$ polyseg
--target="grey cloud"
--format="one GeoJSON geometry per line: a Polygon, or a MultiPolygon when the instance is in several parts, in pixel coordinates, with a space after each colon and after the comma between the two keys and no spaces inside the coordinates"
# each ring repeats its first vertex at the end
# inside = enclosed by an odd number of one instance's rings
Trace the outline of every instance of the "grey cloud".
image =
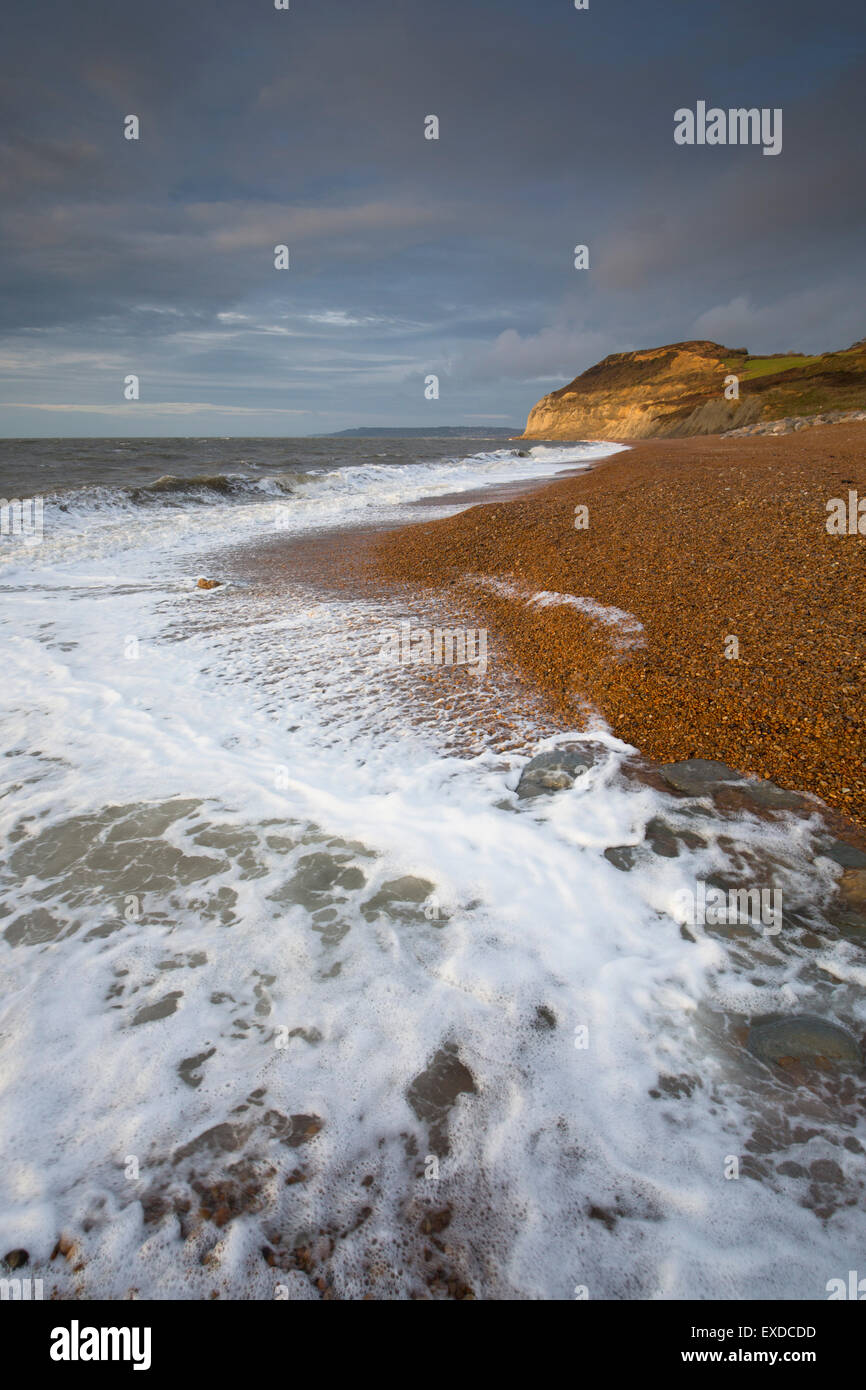
{"type": "Polygon", "coordinates": [[[206,6],[45,2],[11,11],[0,68],[0,180],[5,179],[0,221],[0,398],[22,400],[21,380],[43,381],[46,400],[111,403],[119,371],[140,368],[165,399],[309,410],[312,429],[339,422],[421,423],[430,414],[419,385],[425,370],[442,370],[441,424],[486,414],[518,420],[540,394],[611,351],[685,337],[707,324],[763,351],[792,347],[819,330],[841,334],[856,317],[866,204],[862,146],[864,10],[852,0],[733,1],[696,19],[694,0],[595,5],[581,16],[564,0],[441,0],[434,8],[420,0],[335,0],[282,13],[241,0],[213,0],[206,6]],[[785,148],[775,161],[755,151],[683,151],[672,144],[673,110],[696,98],[785,107],[785,148]],[[121,119],[130,110],[142,116],[142,141],[124,142],[121,119]],[[572,270],[571,246],[590,243],[591,272],[572,270]],[[293,252],[290,272],[273,270],[273,245],[286,242],[293,252]],[[423,141],[423,117],[432,111],[442,118],[440,142],[423,141]]]}

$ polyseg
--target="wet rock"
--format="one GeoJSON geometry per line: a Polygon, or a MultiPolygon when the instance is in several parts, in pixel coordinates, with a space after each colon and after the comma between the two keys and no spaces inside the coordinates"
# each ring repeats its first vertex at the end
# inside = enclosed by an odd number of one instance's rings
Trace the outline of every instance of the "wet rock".
{"type": "Polygon", "coordinates": [[[239,1216],[259,1213],[263,1209],[262,1180],[274,1175],[274,1169],[265,1169],[260,1176],[249,1163],[241,1161],[228,1167],[226,1177],[215,1181],[194,1180],[191,1185],[201,1204],[197,1213],[198,1218],[211,1221],[218,1229],[239,1216]]]}
{"type": "Polygon", "coordinates": [[[132,1020],[131,1026],[137,1026],[171,1016],[177,1010],[177,1002],[183,995],[183,991],[172,991],[154,1004],[145,1006],[137,1011],[132,1020]]]}
{"type": "Polygon", "coordinates": [[[812,809],[808,799],[800,793],[785,789],[770,780],[759,780],[749,779],[737,785],[737,791],[758,807],[771,810],[781,810],[800,811],[812,809]]]}
{"type": "Polygon", "coordinates": [[[835,900],[823,911],[827,921],[838,930],[840,934],[860,945],[866,945],[866,870],[858,868],[846,868],[837,885],[835,900]]]}
{"type": "Polygon", "coordinates": [[[854,944],[861,948],[866,948],[866,914],[855,914],[849,913],[841,916],[835,922],[840,934],[854,944]]]}
{"type": "Polygon", "coordinates": [[[570,788],[578,777],[586,772],[598,759],[600,748],[584,745],[577,747],[563,747],[538,754],[524,767],[515,793],[522,799],[530,799],[540,795],[570,788]]]}
{"type": "Polygon", "coordinates": [[[317,851],[303,856],[298,860],[292,878],[278,889],[268,895],[269,899],[283,905],[296,904],[313,911],[322,907],[326,895],[338,890],[355,891],[364,886],[365,878],[360,868],[346,865],[344,861],[322,851],[317,851]]]}
{"type": "Polygon", "coordinates": [[[312,930],[320,935],[323,945],[330,947],[337,946],[350,931],[349,924],[339,920],[326,922],[313,923],[312,930]]]}
{"type": "Polygon", "coordinates": [[[843,840],[835,839],[821,849],[821,854],[825,857],[829,858],[844,868],[861,870],[866,869],[866,852],[843,840]]]}
{"type": "Polygon", "coordinates": [[[156,968],[160,971],[170,971],[187,968],[192,969],[205,965],[208,959],[205,952],[190,952],[180,954],[157,963],[156,968]]]}
{"type": "Polygon", "coordinates": [[[363,886],[364,876],[359,869],[347,869],[333,857],[323,852],[317,852],[298,859],[297,869],[292,881],[293,886],[301,892],[323,892],[335,887],[353,889],[363,886]]]}
{"type": "Polygon", "coordinates": [[[806,1063],[819,1061],[832,1063],[838,1066],[861,1066],[863,1061],[860,1047],[855,1037],[845,1029],[830,1021],[814,1015],[804,1014],[770,1021],[751,1027],[746,1042],[749,1051],[769,1065],[788,1059],[806,1063]]]}
{"type": "Polygon", "coordinates": [[[161,837],[169,826],[190,815],[202,805],[201,800],[194,798],[175,798],[149,805],[145,804],[117,808],[120,816],[104,835],[104,842],[131,841],[161,837]]]}
{"type": "Polygon", "coordinates": [[[623,872],[628,872],[633,868],[637,858],[637,851],[636,846],[611,846],[604,851],[604,857],[616,868],[623,872]]]}
{"type": "Polygon", "coordinates": [[[16,1269],[29,1263],[29,1253],[26,1249],[18,1248],[8,1252],[4,1257],[4,1262],[9,1269],[16,1269]]]}
{"type": "Polygon", "coordinates": [[[210,590],[222,586],[222,581],[198,577],[196,588],[204,590],[210,590]]]}
{"type": "Polygon", "coordinates": [[[665,795],[669,795],[670,787],[660,774],[657,765],[640,757],[629,756],[624,759],[619,768],[618,777],[627,784],[641,788],[648,787],[665,795]]]}
{"type": "Polygon", "coordinates": [[[451,1221],[453,1213],[450,1207],[446,1207],[439,1210],[428,1211],[422,1219],[419,1228],[420,1232],[425,1235],[434,1234],[439,1234],[447,1228],[451,1221]]]}
{"type": "MultiPolygon", "coordinates": [[[[828,911],[827,917],[831,924],[836,927],[841,936],[862,947],[866,946],[866,913],[858,913],[850,911],[828,911]]],[[[816,941],[816,945],[821,943],[816,941]]]]}
{"type": "Polygon", "coordinates": [[[4,935],[7,942],[12,946],[41,944],[55,939],[62,930],[61,924],[46,909],[38,908],[15,919],[6,929],[4,935]]]}
{"type": "Polygon", "coordinates": [[[224,1122],[208,1129],[187,1144],[178,1148],[173,1155],[174,1164],[185,1158],[206,1152],[217,1154],[238,1151],[246,1141],[252,1129],[252,1125],[233,1124],[224,1122]]]}
{"type": "Polygon", "coordinates": [[[777,1173],[781,1175],[799,1179],[806,1176],[805,1169],[799,1164],[793,1161],[787,1160],[778,1164],[776,1169],[777,1173]]]}
{"type": "Polygon", "coordinates": [[[696,758],[663,765],[658,769],[664,781],[672,788],[693,796],[710,795],[721,786],[744,781],[743,775],[719,761],[696,758]]]}
{"type": "Polygon", "coordinates": [[[659,1075],[657,1086],[649,1091],[649,1095],[656,1099],[660,1098],[664,1095],[675,1099],[690,1098],[696,1088],[701,1088],[703,1084],[699,1077],[684,1073],[679,1075],[659,1075]]]}
{"type": "Polygon", "coordinates": [[[664,857],[678,857],[679,851],[675,835],[670,827],[660,818],[656,817],[650,820],[646,827],[645,838],[654,854],[664,857]]]}
{"type": "Polygon", "coordinates": [[[851,869],[844,870],[838,886],[837,893],[844,906],[856,912],[866,912],[866,869],[851,869]]]}
{"type": "Polygon", "coordinates": [[[840,1166],[832,1160],[826,1159],[822,1159],[812,1162],[809,1168],[809,1176],[816,1182],[828,1183],[837,1186],[842,1186],[844,1182],[844,1175],[840,1166]]]}
{"type": "Polygon", "coordinates": [[[705,848],[707,844],[707,840],[700,834],[690,830],[679,828],[669,827],[671,832],[677,840],[682,842],[689,849],[705,848]]]}
{"type": "Polygon", "coordinates": [[[449,1152],[448,1131],[448,1115],[461,1093],[476,1094],[477,1090],[472,1074],[459,1057],[457,1047],[449,1043],[437,1051],[428,1067],[413,1080],[407,1091],[407,1100],[418,1119],[427,1124],[431,1149],[438,1157],[445,1157],[449,1152]]]}
{"type": "Polygon", "coordinates": [[[181,1078],[189,1087],[196,1088],[201,1084],[203,1077],[199,1074],[199,1069],[209,1058],[215,1054],[216,1048],[211,1048],[205,1052],[183,1059],[178,1065],[177,1069],[181,1078]]]}
{"type": "Polygon", "coordinates": [[[287,1117],[274,1110],[269,1110],[264,1117],[264,1122],[271,1131],[272,1135],[287,1147],[297,1148],[313,1139],[321,1131],[324,1122],[317,1116],[310,1114],[295,1114],[287,1117]]]}
{"type": "Polygon", "coordinates": [[[424,906],[436,887],[431,881],[408,875],[400,878],[383,882],[377,892],[360,907],[367,921],[373,921],[381,914],[398,923],[414,923],[426,921],[424,906]]]}

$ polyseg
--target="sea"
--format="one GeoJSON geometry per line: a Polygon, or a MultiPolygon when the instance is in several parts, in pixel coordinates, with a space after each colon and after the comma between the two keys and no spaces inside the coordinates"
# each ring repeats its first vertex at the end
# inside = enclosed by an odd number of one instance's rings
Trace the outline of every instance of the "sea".
{"type": "MultiPolygon", "coordinates": [[[[844,1076],[796,1086],[751,1055],[742,1040],[754,1019],[803,1012],[834,1020],[859,1037],[866,1027],[862,946],[817,926],[839,878],[818,816],[720,816],[705,799],[674,798],[623,773],[637,756],[595,712],[565,729],[510,675],[493,633],[482,664],[439,668],[434,696],[418,688],[424,672],[382,658],[405,623],[450,626],[442,597],[330,589],[292,556],[340,553],[341,537],[444,516],[616,455],[616,444],[386,438],[0,440],[0,712],[3,728],[0,797],[0,1245],[55,1298],[826,1299],[828,1282],[864,1265],[864,1114],[858,1086],[844,1076]],[[696,883],[730,878],[784,892],[786,928],[721,931],[684,923],[679,904],[696,883]],[[519,797],[520,776],[533,757],[566,745],[593,755],[573,785],[519,797]]],[[[515,602],[570,603],[634,640],[641,624],[584,593],[513,596],[515,602]]],[[[627,659],[628,641],[611,642],[611,660],[627,659]]]]}

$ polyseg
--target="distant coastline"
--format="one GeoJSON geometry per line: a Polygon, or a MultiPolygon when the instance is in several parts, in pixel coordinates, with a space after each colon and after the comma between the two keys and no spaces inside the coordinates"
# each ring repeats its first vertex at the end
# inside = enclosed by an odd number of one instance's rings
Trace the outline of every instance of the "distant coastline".
{"type": "Polygon", "coordinates": [[[423,427],[362,427],[330,432],[318,437],[327,438],[467,438],[473,439],[496,438],[508,439],[521,434],[523,428],[519,425],[492,427],[457,426],[423,427]]]}

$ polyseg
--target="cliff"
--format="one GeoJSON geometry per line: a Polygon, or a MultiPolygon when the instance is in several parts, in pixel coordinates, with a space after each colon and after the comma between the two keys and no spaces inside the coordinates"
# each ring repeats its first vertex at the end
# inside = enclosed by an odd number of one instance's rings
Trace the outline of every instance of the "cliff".
{"type": "Polygon", "coordinates": [[[567,385],[542,398],[529,414],[523,438],[564,439],[604,438],[617,440],[711,434],[789,415],[808,415],[823,411],[856,409],[866,407],[866,339],[848,349],[819,355],[783,354],[761,357],[751,356],[746,349],[729,349],[710,341],[690,341],[608,356],[567,385]],[[725,379],[735,374],[739,381],[739,399],[725,399],[725,379]]]}

